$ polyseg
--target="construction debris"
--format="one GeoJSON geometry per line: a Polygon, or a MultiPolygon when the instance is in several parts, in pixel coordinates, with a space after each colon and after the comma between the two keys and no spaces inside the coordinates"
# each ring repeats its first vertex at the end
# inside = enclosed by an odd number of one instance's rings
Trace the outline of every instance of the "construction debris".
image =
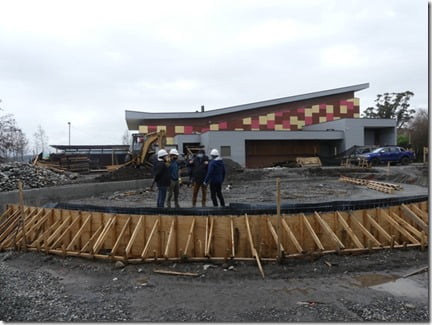
{"type": "Polygon", "coordinates": [[[400,185],[383,182],[374,181],[370,180],[354,178],[349,177],[345,176],[342,176],[338,179],[341,181],[350,183],[358,185],[363,185],[371,189],[391,194],[396,190],[400,190],[404,189],[400,185]]]}
{"type": "Polygon", "coordinates": [[[321,161],[319,157],[297,157],[296,160],[297,164],[301,167],[321,167],[322,165],[321,161]]]}
{"type": "Polygon", "coordinates": [[[62,172],[57,173],[49,169],[26,163],[14,162],[0,164],[0,191],[12,191],[17,189],[19,179],[24,183],[24,189],[33,188],[38,188],[50,186],[61,185],[71,183],[77,178],[77,174],[74,173],[62,172]]]}
{"type": "Polygon", "coordinates": [[[155,273],[171,275],[191,276],[199,276],[199,274],[198,273],[190,272],[182,272],[167,270],[158,269],[154,269],[153,272],[155,273]]]}

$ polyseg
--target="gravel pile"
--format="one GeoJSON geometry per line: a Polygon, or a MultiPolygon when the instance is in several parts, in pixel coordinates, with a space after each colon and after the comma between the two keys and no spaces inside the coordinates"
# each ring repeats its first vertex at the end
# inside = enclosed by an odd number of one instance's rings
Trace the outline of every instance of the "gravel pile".
{"type": "Polygon", "coordinates": [[[78,176],[74,173],[70,173],[66,172],[62,173],[57,173],[46,168],[41,167],[26,163],[14,162],[0,164],[0,191],[10,191],[18,189],[18,181],[22,180],[24,189],[61,185],[71,183],[78,176]]]}

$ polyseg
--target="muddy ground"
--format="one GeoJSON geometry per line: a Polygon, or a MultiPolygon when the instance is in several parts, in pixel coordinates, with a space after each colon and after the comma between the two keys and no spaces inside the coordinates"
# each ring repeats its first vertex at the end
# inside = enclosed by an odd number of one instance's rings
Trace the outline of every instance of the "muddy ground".
{"type": "Polygon", "coordinates": [[[123,268],[117,268],[111,263],[84,260],[79,258],[66,258],[34,253],[0,253],[0,319],[6,321],[120,321],[163,322],[170,321],[231,322],[244,321],[251,322],[262,321],[281,322],[302,321],[404,321],[429,321],[428,285],[430,276],[425,272],[405,278],[403,276],[428,266],[428,252],[415,249],[406,250],[382,251],[355,256],[327,255],[314,260],[308,259],[287,260],[282,264],[263,264],[266,279],[262,279],[256,265],[237,262],[226,264],[183,263],[127,265],[123,268]],[[196,276],[167,275],[155,273],[157,269],[196,273],[196,276]]]}
{"type": "MultiPolygon", "coordinates": [[[[429,272],[423,272],[408,277],[404,276],[428,266],[430,252],[412,248],[404,250],[386,250],[358,255],[328,255],[285,260],[282,264],[264,263],[265,280],[254,263],[230,262],[222,264],[207,263],[160,263],[118,266],[112,263],[74,258],[64,258],[38,253],[0,252],[0,320],[9,321],[143,321],[159,322],[172,321],[229,322],[244,321],[299,322],[314,321],[404,321],[429,321],[429,272]],[[198,276],[168,275],[154,273],[155,269],[194,273],[198,276]]],[[[227,203],[275,203],[275,179],[280,176],[282,202],[312,202],[341,199],[347,200],[410,195],[428,194],[428,168],[422,165],[392,166],[389,173],[385,166],[368,170],[333,168],[248,170],[230,173],[225,185],[232,184],[232,189],[223,189],[227,203]],[[389,194],[338,181],[341,174],[353,177],[372,179],[402,184],[404,190],[389,194]]],[[[107,193],[102,196],[73,201],[93,204],[127,206],[154,206],[156,193],[143,189],[139,191],[107,193]]],[[[191,190],[186,186],[181,189],[180,205],[184,207],[191,207],[191,190]]]]}
{"type": "MultiPolygon", "coordinates": [[[[280,178],[281,198],[281,203],[302,203],[339,200],[362,200],[417,195],[428,195],[428,168],[422,164],[407,166],[391,166],[390,173],[386,166],[371,169],[330,167],[316,168],[278,168],[233,170],[228,174],[222,190],[227,206],[231,203],[276,204],[276,178],[280,178]],[[388,182],[402,185],[403,189],[390,194],[369,189],[364,186],[356,185],[339,181],[341,175],[352,177],[388,182]]],[[[138,190],[108,193],[99,196],[67,201],[70,203],[120,206],[125,207],[137,206],[150,207],[156,207],[157,190],[155,185],[153,192],[148,187],[138,190]]],[[[179,202],[181,207],[192,207],[192,187],[185,184],[180,188],[179,202]]],[[[207,196],[207,206],[212,206],[209,190],[207,196]]],[[[201,194],[198,195],[197,206],[201,206],[201,194]]],[[[182,178],[187,182],[188,178],[182,178]]]]}

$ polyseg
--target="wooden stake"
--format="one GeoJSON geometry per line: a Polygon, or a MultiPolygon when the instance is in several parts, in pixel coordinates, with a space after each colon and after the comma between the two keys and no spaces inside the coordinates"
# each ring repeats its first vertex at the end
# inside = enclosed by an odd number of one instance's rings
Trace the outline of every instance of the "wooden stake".
{"type": "Polygon", "coordinates": [[[404,204],[401,205],[402,210],[405,214],[408,217],[417,225],[427,234],[428,234],[429,228],[428,230],[428,225],[412,211],[404,204]]]}
{"type": "Polygon", "coordinates": [[[344,229],[348,234],[353,242],[356,246],[358,248],[364,248],[364,247],[354,232],[345,220],[342,215],[338,212],[336,212],[336,217],[337,219],[344,229]]]}
{"type": "Polygon", "coordinates": [[[129,224],[131,221],[131,217],[130,215],[124,224],[111,250],[111,254],[113,257],[116,253],[123,237],[129,224]]]}
{"type": "Polygon", "coordinates": [[[381,216],[388,222],[400,233],[404,236],[414,244],[420,245],[420,242],[415,238],[397,222],[392,218],[383,210],[381,210],[381,216]]]}
{"type": "Polygon", "coordinates": [[[207,246],[205,250],[205,256],[210,256],[210,251],[211,243],[213,235],[214,218],[212,216],[211,220],[209,233],[208,235],[207,246]]]}
{"type": "Polygon", "coordinates": [[[336,245],[338,249],[345,249],[345,247],[344,245],[332,230],[325,220],[316,212],[314,212],[314,214],[316,218],[325,231],[328,233],[329,237],[333,240],[336,245]]]}
{"type": "Polygon", "coordinates": [[[278,239],[277,246],[277,255],[279,260],[282,260],[281,239],[281,216],[280,207],[281,203],[280,192],[280,178],[276,178],[277,199],[277,241],[278,239]]]}
{"type": "Polygon", "coordinates": [[[129,259],[129,254],[132,248],[132,246],[138,234],[143,222],[143,216],[140,216],[135,228],[127,245],[125,251],[127,259],[128,257],[129,259]]]}
{"type": "MultiPolygon", "coordinates": [[[[285,250],[282,244],[281,244],[276,231],[275,230],[270,220],[270,218],[267,218],[267,221],[268,227],[273,238],[277,246],[279,244],[281,246],[280,249],[283,253],[285,250]]],[[[277,258],[278,254],[276,257],[277,258]]]]}
{"type": "Polygon", "coordinates": [[[391,214],[394,220],[397,222],[408,231],[412,234],[417,237],[417,239],[421,240],[421,231],[418,230],[396,214],[397,213],[391,212],[391,214]]]}
{"type": "Polygon", "coordinates": [[[383,246],[365,227],[358,221],[355,215],[351,214],[351,219],[352,221],[363,234],[365,237],[374,243],[378,246],[383,246]]]}
{"type": "Polygon", "coordinates": [[[191,276],[199,276],[199,274],[198,273],[190,272],[181,272],[168,270],[154,269],[153,272],[155,273],[171,275],[191,276]]]}
{"type": "MultiPolygon", "coordinates": [[[[143,259],[144,259],[150,246],[150,243],[152,239],[154,234],[156,231],[156,229],[159,224],[159,218],[156,218],[156,219],[153,226],[149,236],[146,244],[142,252],[141,257],[143,259]]],[[[157,252],[156,254],[156,259],[157,257],[157,252]]]]}
{"type": "Polygon", "coordinates": [[[194,228],[195,224],[195,218],[193,218],[190,228],[188,236],[185,247],[184,252],[184,256],[187,256],[190,243],[194,228]]]}
{"type": "Polygon", "coordinates": [[[169,231],[166,245],[164,255],[162,255],[166,258],[164,259],[168,259],[169,246],[170,246],[171,241],[174,228],[175,220],[174,218],[171,223],[171,225],[169,231]]]}
{"type": "MultiPolygon", "coordinates": [[[[380,226],[373,218],[371,215],[367,214],[366,214],[369,221],[372,226],[376,229],[377,229],[380,234],[387,240],[391,243],[392,241],[393,240],[391,235],[385,231],[385,229],[380,226]]],[[[396,245],[398,245],[397,241],[396,243],[395,241],[396,245]]]]}
{"type": "Polygon", "coordinates": [[[265,278],[264,272],[262,266],[257,252],[254,246],[254,243],[253,243],[251,231],[247,214],[245,214],[245,220],[248,236],[249,241],[251,249],[252,256],[255,257],[259,270],[263,279],[265,278]]]}
{"type": "Polygon", "coordinates": [[[312,237],[315,243],[320,251],[324,251],[325,250],[324,247],[318,237],[313,228],[309,222],[304,214],[302,214],[302,219],[305,225],[312,237]]]}
{"type": "Polygon", "coordinates": [[[234,234],[233,217],[234,216],[230,216],[231,239],[231,258],[235,257],[235,247],[234,234]]]}
{"type": "Polygon", "coordinates": [[[282,219],[282,224],[286,231],[289,237],[293,243],[299,253],[301,254],[305,252],[304,250],[298,241],[293,232],[284,219],[282,219]]]}
{"type": "Polygon", "coordinates": [[[75,235],[72,239],[68,246],[67,245],[66,250],[71,250],[74,246],[75,245],[77,240],[81,238],[82,233],[83,233],[85,228],[90,221],[90,220],[92,216],[90,213],[86,218],[82,225],[75,235]]]}
{"type": "Polygon", "coordinates": [[[415,205],[411,205],[411,208],[415,214],[419,215],[424,222],[427,223],[428,221],[428,217],[427,213],[426,213],[419,208],[415,205]]]}

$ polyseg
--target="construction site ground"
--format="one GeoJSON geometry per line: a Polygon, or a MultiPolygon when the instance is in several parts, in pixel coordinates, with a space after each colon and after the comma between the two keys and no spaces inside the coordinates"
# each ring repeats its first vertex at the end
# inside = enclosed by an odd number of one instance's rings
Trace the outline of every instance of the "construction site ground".
{"type": "MultiPolygon", "coordinates": [[[[176,263],[160,261],[155,263],[126,265],[68,257],[64,258],[40,253],[6,251],[0,254],[0,320],[9,321],[208,321],[218,322],[255,321],[287,322],[294,321],[404,321],[429,321],[429,249],[407,248],[395,250],[378,250],[357,255],[334,254],[321,256],[309,255],[300,258],[262,264],[266,275],[264,280],[254,262],[228,261],[224,263],[176,263]],[[159,274],[158,270],[174,271],[178,274],[159,274]]],[[[328,167],[307,169],[299,168],[282,168],[236,171],[231,170],[225,183],[223,192],[227,203],[275,204],[276,200],[276,177],[280,178],[282,203],[309,202],[340,200],[362,200],[391,197],[428,194],[428,167],[420,163],[407,166],[380,167],[371,169],[328,167]],[[401,184],[403,189],[390,194],[339,181],[341,175],[401,184]]],[[[102,205],[125,206],[155,206],[156,193],[145,188],[138,190],[109,193],[68,202],[102,205]]],[[[184,185],[180,192],[180,206],[191,207],[191,189],[184,185]]],[[[207,206],[212,205],[208,194],[207,206]]],[[[88,183],[90,175],[82,178],[88,183]]]]}
{"type": "MultiPolygon", "coordinates": [[[[327,167],[317,168],[273,168],[240,170],[231,168],[224,183],[222,192],[227,205],[231,203],[269,204],[276,204],[276,178],[280,179],[281,203],[311,203],[341,200],[363,200],[428,194],[428,167],[422,164],[408,166],[377,167],[368,169],[356,168],[327,167]],[[369,189],[363,186],[342,182],[338,179],[342,175],[357,178],[393,183],[402,185],[402,189],[391,194],[369,189]]],[[[141,206],[148,207],[156,207],[157,188],[155,184],[152,192],[149,187],[136,190],[108,193],[95,197],[89,197],[73,200],[64,201],[79,204],[108,205],[127,207],[141,206]]],[[[179,202],[181,207],[192,207],[192,187],[187,185],[189,178],[183,177],[185,184],[180,187],[179,202]]],[[[213,205],[208,191],[206,205],[211,207],[213,205]]],[[[201,207],[201,193],[198,194],[197,207],[201,207]]]]}

